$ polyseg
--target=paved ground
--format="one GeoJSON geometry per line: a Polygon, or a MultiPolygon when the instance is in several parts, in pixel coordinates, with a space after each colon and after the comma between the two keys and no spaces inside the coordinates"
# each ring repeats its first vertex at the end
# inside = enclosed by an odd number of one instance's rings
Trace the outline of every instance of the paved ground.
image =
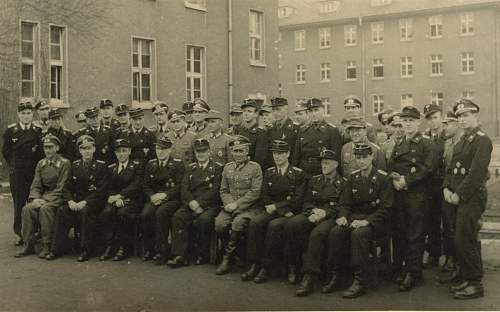
{"type": "Polygon", "coordinates": [[[74,255],[51,262],[41,260],[34,256],[21,259],[12,258],[16,249],[11,243],[12,237],[10,233],[11,211],[11,203],[4,197],[0,202],[0,311],[154,311],[177,310],[387,310],[494,310],[500,308],[500,273],[490,268],[486,273],[485,284],[487,291],[485,298],[469,301],[461,301],[453,300],[445,287],[439,285],[433,280],[435,272],[425,271],[426,283],[410,293],[398,293],[392,283],[385,283],[378,291],[370,291],[366,296],[353,300],[342,299],[339,293],[324,295],[316,293],[306,298],[297,298],[293,296],[295,287],[278,280],[262,285],[241,282],[237,274],[220,277],[214,275],[215,267],[208,265],[199,267],[193,266],[177,270],[172,270],[166,267],[156,267],[139,259],[132,259],[128,262],[117,263],[107,262],[102,263],[95,259],[82,264],[76,262],[74,255]]]}

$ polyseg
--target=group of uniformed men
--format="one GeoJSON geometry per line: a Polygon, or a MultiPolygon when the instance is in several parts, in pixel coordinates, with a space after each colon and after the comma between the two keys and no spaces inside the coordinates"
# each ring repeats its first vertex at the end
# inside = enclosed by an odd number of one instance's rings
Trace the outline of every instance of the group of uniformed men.
{"type": "Polygon", "coordinates": [[[143,259],[175,268],[194,263],[200,265],[209,262],[214,230],[223,247],[222,260],[215,271],[218,276],[230,272],[237,256],[246,259],[247,269],[241,276],[243,281],[266,282],[278,264],[287,269],[289,283],[299,283],[296,296],[308,295],[320,280],[326,281],[320,292],[329,293],[341,288],[341,273],[351,272],[350,286],[342,294],[348,299],[365,294],[367,269],[378,246],[391,263],[392,272],[400,291],[409,291],[422,281],[424,250],[429,251],[424,265],[437,266],[444,249],[445,262],[440,269],[447,274],[439,276],[441,283],[457,283],[449,288],[456,299],[483,297],[481,249],[478,233],[487,198],[485,185],[492,148],[491,140],[479,127],[479,106],[468,99],[459,99],[447,114],[435,104],[426,105],[423,112],[431,127],[423,133],[419,131],[421,114],[416,107],[406,106],[399,112],[385,111],[378,115],[382,128],[377,131],[361,117],[362,103],[357,97],[349,96],[344,101],[346,115],[340,127],[325,122],[322,102],[315,98],[296,104],[294,122],[289,116],[289,106],[286,98],[273,98],[270,105],[259,107],[257,102],[249,99],[230,107],[230,127],[224,130],[224,117],[201,99],[184,103],[181,110],[170,110],[166,102],[156,102],[152,110],[157,124],[146,128],[143,109],[113,104],[109,99],[74,116],[83,127],[72,133],[63,126],[62,112],[41,101],[35,107],[27,101],[18,105],[18,122],[8,126],[4,134],[2,153],[10,168],[10,184],[13,198],[16,245],[25,245],[16,257],[34,254],[37,235],[41,236],[40,258],[54,260],[68,250],[68,233],[72,227],[82,249],[77,261],[87,261],[95,248],[97,237],[104,246],[100,259],[119,261],[130,256],[135,224],[139,225],[143,241],[143,259]],[[35,109],[40,120],[32,121],[35,109]]]}

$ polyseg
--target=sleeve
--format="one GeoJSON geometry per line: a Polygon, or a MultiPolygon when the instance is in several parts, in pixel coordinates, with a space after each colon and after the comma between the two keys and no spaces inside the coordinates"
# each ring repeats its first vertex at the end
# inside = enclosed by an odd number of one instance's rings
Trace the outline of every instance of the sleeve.
{"type": "Polygon", "coordinates": [[[195,199],[190,189],[191,184],[190,177],[192,173],[190,167],[188,167],[183,177],[181,185],[181,200],[186,204],[195,199]]]}
{"type": "Polygon", "coordinates": [[[338,154],[336,155],[340,155],[342,148],[343,144],[342,143],[342,137],[341,137],[339,129],[335,127],[332,127],[330,132],[329,141],[330,139],[330,143],[329,145],[332,150],[338,154]]]}
{"type": "Polygon", "coordinates": [[[384,153],[382,150],[383,149],[377,149],[375,155],[374,159],[374,163],[373,165],[378,169],[380,169],[386,171],[387,169],[387,164],[384,153]]]}
{"type": "Polygon", "coordinates": [[[9,128],[4,132],[3,138],[2,153],[2,154],[7,163],[9,164],[11,163],[12,153],[12,149],[11,132],[9,128]]]}
{"type": "Polygon", "coordinates": [[[176,169],[174,180],[175,180],[175,186],[171,188],[166,192],[168,200],[172,200],[177,199],[180,197],[180,191],[183,178],[185,170],[185,168],[182,163],[179,163],[176,169]]]}
{"type": "Polygon", "coordinates": [[[352,208],[353,201],[352,196],[352,180],[353,179],[349,178],[345,185],[345,186],[341,194],[338,207],[338,213],[337,218],[345,217],[348,218],[351,212],[352,208]]]}
{"type": "Polygon", "coordinates": [[[387,219],[389,212],[393,205],[394,191],[390,178],[386,177],[382,186],[380,190],[379,198],[380,202],[375,212],[374,212],[367,217],[367,221],[375,228],[379,228],[387,219]]]}
{"type": "Polygon", "coordinates": [[[418,166],[415,173],[410,173],[405,177],[407,186],[410,187],[418,183],[424,179],[428,177],[433,170],[435,166],[436,161],[435,160],[435,151],[431,143],[427,141],[422,141],[423,147],[424,162],[418,166]]]}
{"type": "Polygon", "coordinates": [[[68,174],[68,178],[63,188],[63,199],[66,203],[67,202],[74,199],[73,193],[74,195],[74,190],[75,184],[72,178],[73,174],[73,173],[75,169],[72,165],[68,174]]]}
{"type": "Polygon", "coordinates": [[[292,154],[292,165],[298,167],[300,167],[299,166],[301,159],[302,152],[301,151],[301,144],[300,140],[301,134],[301,130],[299,130],[298,134],[297,134],[295,143],[294,150],[292,154]]]}
{"type": "Polygon", "coordinates": [[[238,206],[238,210],[241,211],[245,210],[251,206],[256,203],[260,196],[261,192],[263,178],[262,171],[260,166],[255,166],[252,173],[252,177],[251,186],[244,196],[241,197],[236,201],[238,206]]]}
{"type": "Polygon", "coordinates": [[[260,168],[267,168],[268,154],[268,135],[267,131],[258,128],[257,132],[254,160],[256,162],[262,167],[260,168]]]}
{"type": "Polygon", "coordinates": [[[96,180],[98,181],[96,186],[96,190],[90,193],[85,199],[87,206],[91,207],[95,209],[102,202],[106,200],[107,191],[108,183],[108,172],[107,167],[103,165],[99,170],[97,174],[96,180]]]}
{"type": "Polygon", "coordinates": [[[269,205],[274,203],[270,195],[269,181],[270,181],[272,174],[273,173],[268,170],[266,170],[264,174],[261,191],[261,202],[263,206],[269,205]]]}
{"type": "Polygon", "coordinates": [[[120,195],[121,195],[126,198],[133,199],[135,199],[140,195],[141,191],[141,187],[143,178],[143,173],[141,169],[140,170],[139,165],[136,165],[134,169],[133,176],[131,180],[127,186],[120,191],[120,195]]]}
{"type": "Polygon", "coordinates": [[[303,212],[307,212],[315,208],[315,204],[314,199],[312,194],[313,190],[312,184],[313,186],[313,181],[314,177],[312,178],[311,178],[307,184],[306,191],[305,191],[303,207],[303,212]]]}
{"type": "Polygon", "coordinates": [[[68,179],[70,171],[70,163],[67,159],[66,161],[62,162],[61,169],[59,173],[58,180],[56,186],[53,190],[46,192],[42,195],[42,199],[43,199],[49,202],[53,202],[61,199],[63,194],[63,189],[68,179]]]}
{"type": "Polygon", "coordinates": [[[228,171],[227,166],[225,166],[222,173],[221,183],[220,190],[220,195],[223,205],[225,206],[235,201],[233,197],[230,193],[229,183],[228,182],[227,175],[228,175],[227,171],[228,171]]]}
{"type": "Polygon", "coordinates": [[[148,197],[145,199],[149,201],[149,200],[152,195],[156,193],[153,188],[152,182],[151,175],[152,166],[151,163],[147,163],[144,171],[143,184],[143,190],[146,197],[148,197]]]}
{"type": "Polygon", "coordinates": [[[283,216],[289,212],[293,212],[294,214],[299,213],[300,208],[305,191],[306,186],[305,175],[302,171],[296,173],[295,182],[295,189],[293,193],[289,199],[276,203],[275,204],[277,208],[277,213],[282,216],[283,216]]]}
{"type": "Polygon", "coordinates": [[[202,208],[204,208],[216,205],[216,204],[220,203],[220,197],[219,192],[221,185],[222,173],[223,167],[221,166],[217,166],[215,170],[214,176],[212,184],[213,184],[209,191],[204,192],[200,197],[196,199],[202,208]]]}
{"type": "Polygon", "coordinates": [[[38,162],[35,169],[35,173],[33,181],[31,185],[29,197],[29,199],[34,199],[41,198],[43,190],[41,176],[40,174],[41,168],[40,162],[38,162]]]}

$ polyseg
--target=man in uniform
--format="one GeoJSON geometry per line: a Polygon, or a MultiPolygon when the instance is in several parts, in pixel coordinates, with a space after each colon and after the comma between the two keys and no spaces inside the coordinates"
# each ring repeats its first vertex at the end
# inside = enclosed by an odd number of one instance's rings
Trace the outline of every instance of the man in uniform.
{"type": "Polygon", "coordinates": [[[49,111],[49,127],[47,132],[59,138],[61,144],[59,152],[65,159],[71,160],[73,156],[73,148],[72,144],[73,140],[71,131],[69,129],[65,128],[62,119],[62,115],[60,109],[54,108],[49,111]]]}
{"type": "Polygon", "coordinates": [[[404,132],[402,128],[402,124],[400,114],[399,112],[395,112],[389,117],[388,122],[392,130],[392,134],[389,139],[382,143],[380,147],[384,154],[387,161],[389,160],[392,154],[394,147],[399,141],[403,139],[404,135],[404,132]]]}
{"type": "Polygon", "coordinates": [[[100,106],[101,124],[109,127],[113,130],[117,130],[120,126],[120,122],[116,119],[113,116],[114,110],[112,101],[108,99],[101,99],[100,102],[100,106]]]}
{"type": "Polygon", "coordinates": [[[243,111],[241,107],[241,104],[235,103],[231,105],[230,109],[229,124],[230,126],[227,130],[227,134],[232,136],[239,135],[241,131],[241,126],[243,121],[242,117],[243,111]]]}
{"type": "Polygon", "coordinates": [[[146,261],[151,259],[155,260],[157,264],[163,264],[166,262],[168,249],[168,238],[171,226],[171,218],[180,206],[180,189],[185,168],[182,160],[173,158],[171,155],[173,145],[168,136],[164,135],[159,137],[156,143],[156,158],[148,162],[145,169],[143,187],[146,198],[146,202],[140,216],[141,220],[145,253],[143,257],[146,261]]]}
{"type": "Polygon", "coordinates": [[[193,109],[194,105],[193,101],[187,101],[183,103],[182,108],[183,113],[184,111],[185,118],[187,125],[187,129],[190,129],[193,125],[194,122],[193,121],[192,117],[193,113],[193,109]]]}
{"type": "Polygon", "coordinates": [[[273,126],[274,122],[274,118],[272,108],[269,104],[265,104],[263,105],[262,105],[258,113],[258,127],[263,130],[267,133],[273,126]]]}
{"type": "Polygon", "coordinates": [[[298,127],[297,134],[299,129],[303,128],[307,127],[307,126],[309,122],[309,117],[307,113],[307,105],[306,103],[301,101],[302,102],[297,103],[297,104],[294,110],[295,117],[295,121],[297,122],[298,127]]]}
{"type": "Polygon", "coordinates": [[[63,202],[63,188],[68,178],[71,165],[69,161],[61,156],[57,153],[60,146],[60,142],[58,138],[48,133],[42,140],[44,152],[46,157],[39,161],[35,170],[35,176],[30,190],[28,202],[23,208],[22,213],[22,235],[25,245],[23,249],[15,255],[21,257],[34,253],[35,237],[34,237],[36,225],[39,221],[40,225],[43,247],[39,255],[40,258],[45,258],[49,252],[52,238],[53,225],[56,212],[58,208],[63,202]]]}
{"type": "Polygon", "coordinates": [[[269,141],[272,142],[275,140],[284,140],[289,144],[290,148],[290,161],[292,158],[292,154],[295,149],[295,144],[297,139],[297,135],[299,130],[299,125],[293,122],[288,116],[289,108],[287,99],[278,97],[271,99],[273,113],[275,120],[273,127],[269,131],[269,141]]]}
{"type": "Polygon", "coordinates": [[[118,132],[126,130],[130,128],[130,121],[129,108],[127,105],[123,104],[119,104],[115,109],[115,114],[117,117],[117,119],[120,124],[119,128],[116,129],[116,132],[118,132]]]}
{"type": "Polygon", "coordinates": [[[396,191],[394,200],[395,218],[393,222],[397,229],[397,233],[393,236],[394,270],[405,274],[397,279],[402,281],[399,286],[399,291],[408,291],[415,287],[422,279],[422,261],[425,244],[425,217],[428,209],[429,179],[434,167],[434,154],[431,142],[418,131],[420,120],[420,112],[414,106],[405,106],[400,113],[405,137],[395,146],[388,165],[389,171],[393,181],[393,185],[396,191]],[[404,272],[402,268],[403,260],[405,264],[404,272]]]}
{"type": "Polygon", "coordinates": [[[64,188],[62,206],[60,206],[57,212],[54,227],[54,237],[50,252],[46,257],[47,260],[52,260],[63,254],[69,230],[72,227],[80,229],[80,243],[81,253],[77,259],[78,263],[89,259],[91,250],[97,217],[102,210],[104,206],[106,198],[107,178],[107,168],[104,162],[99,160],[94,159],[93,155],[95,151],[95,141],[90,135],[83,135],[77,141],[79,148],[81,158],[73,162],[68,180],[64,188]]]}
{"type": "Polygon", "coordinates": [[[146,162],[154,157],[154,143],[156,140],[155,134],[147,129],[144,125],[144,113],[142,108],[134,108],[129,111],[131,122],[131,126],[129,129],[120,131],[117,135],[117,138],[126,138],[130,144],[131,148],[131,154],[130,156],[131,160],[140,162],[144,166],[146,162]]]}
{"type": "Polygon", "coordinates": [[[34,123],[36,126],[42,129],[42,135],[45,136],[47,132],[47,130],[49,126],[49,116],[50,106],[46,100],[41,100],[36,103],[35,108],[37,110],[38,120],[35,120],[34,123]]]}
{"type": "Polygon", "coordinates": [[[264,176],[261,199],[258,206],[259,215],[251,220],[247,232],[247,259],[250,264],[250,269],[242,275],[242,280],[246,281],[253,278],[256,283],[266,282],[269,278],[272,267],[283,250],[285,250],[285,262],[288,266],[289,282],[294,284],[296,276],[297,257],[291,257],[297,255],[289,252],[289,245],[294,243],[286,241],[284,233],[286,226],[293,216],[299,213],[306,186],[304,172],[300,169],[289,164],[290,146],[285,140],[274,140],[270,147],[275,165],[266,170],[264,176]],[[260,269],[257,275],[257,267],[260,263],[260,269]]]}
{"type": "Polygon", "coordinates": [[[392,136],[393,132],[391,126],[390,128],[389,120],[390,116],[394,113],[392,109],[385,109],[377,115],[378,120],[382,128],[382,133],[386,135],[384,136],[381,134],[379,134],[377,139],[378,145],[388,140],[392,136]]]}
{"type": "Polygon", "coordinates": [[[74,116],[77,123],[77,129],[79,129],[83,127],[85,127],[86,123],[86,118],[84,112],[80,110],[74,116]]]}
{"type": "Polygon", "coordinates": [[[491,159],[492,143],[489,137],[480,129],[479,116],[479,106],[470,100],[466,99],[459,99],[453,107],[453,111],[458,118],[460,124],[464,131],[464,136],[454,147],[451,161],[452,173],[446,175],[443,193],[446,202],[456,206],[455,250],[459,269],[459,278],[463,281],[459,284],[451,287],[455,299],[469,299],[481,297],[485,294],[482,283],[483,269],[481,254],[481,242],[478,237],[481,217],[486,207],[487,201],[487,190],[485,184],[489,177],[488,167],[491,159]]]}
{"type": "Polygon", "coordinates": [[[216,275],[222,275],[231,271],[231,263],[236,251],[237,244],[243,232],[252,218],[255,218],[260,211],[260,207],[256,204],[261,194],[262,180],[262,170],[258,163],[248,160],[249,147],[250,143],[249,139],[243,136],[237,136],[230,144],[234,160],[224,166],[220,190],[220,195],[223,205],[223,209],[217,216],[215,220],[215,231],[220,235],[226,236],[230,228],[230,235],[229,240],[225,239],[224,254],[222,262],[216,270],[216,275]]]}
{"type": "Polygon", "coordinates": [[[184,163],[186,167],[194,161],[194,157],[193,153],[192,144],[195,139],[196,135],[192,132],[187,129],[186,116],[183,111],[175,110],[169,114],[169,119],[171,130],[167,135],[173,144],[172,151],[172,157],[174,158],[181,159],[184,163]]]}
{"type": "Polygon", "coordinates": [[[207,139],[196,139],[193,143],[193,148],[195,152],[196,162],[191,163],[187,168],[181,186],[181,208],[176,211],[172,219],[172,243],[171,258],[167,263],[170,267],[175,268],[187,265],[188,247],[192,237],[196,244],[196,253],[195,264],[199,265],[204,264],[209,260],[210,254],[210,239],[214,225],[214,219],[220,209],[220,197],[219,192],[221,181],[223,166],[210,159],[210,148],[207,139]]]}
{"type": "Polygon", "coordinates": [[[210,111],[205,118],[209,132],[205,138],[209,141],[211,156],[212,160],[213,160],[224,165],[232,160],[232,154],[230,150],[229,144],[232,139],[232,137],[223,132],[223,118],[221,113],[215,110],[210,110],[210,111]]]}
{"type": "Polygon", "coordinates": [[[3,135],[2,155],[9,166],[9,176],[10,188],[13,200],[14,214],[13,230],[16,236],[15,246],[19,246],[23,244],[21,228],[22,223],[21,214],[29,195],[31,186],[35,172],[35,168],[43,153],[41,143],[41,128],[37,127],[33,122],[33,105],[29,102],[21,102],[18,106],[18,122],[8,126],[3,135]]]}
{"type": "MultiPolygon", "coordinates": [[[[363,114],[362,107],[362,103],[360,99],[355,96],[351,95],[344,98],[344,110],[346,115],[353,115],[362,116],[363,114]]],[[[367,128],[367,136],[369,141],[376,143],[377,141],[377,135],[375,127],[371,124],[367,122],[366,130],[367,128]]],[[[349,133],[344,133],[343,138],[343,142],[344,144],[350,141],[349,133]]]]}
{"type": "Polygon", "coordinates": [[[169,106],[165,102],[161,101],[156,101],[153,107],[152,112],[156,121],[156,125],[154,125],[148,128],[149,131],[155,133],[157,138],[167,134],[169,130],[168,119],[169,106]]]}
{"type": "Polygon", "coordinates": [[[192,102],[194,103],[192,116],[193,120],[193,124],[190,129],[190,130],[196,134],[196,138],[204,138],[208,134],[209,130],[205,119],[210,109],[209,105],[205,101],[201,99],[196,99],[192,102]]]}
{"type": "Polygon", "coordinates": [[[249,99],[244,100],[242,105],[243,115],[243,121],[242,128],[239,134],[248,138],[250,142],[249,150],[249,154],[250,160],[257,162],[260,166],[265,168],[267,166],[268,152],[268,143],[267,134],[265,130],[259,128],[257,119],[258,117],[258,109],[256,101],[249,99]]]}
{"type": "Polygon", "coordinates": [[[324,121],[323,106],[322,101],[316,98],[312,98],[307,101],[308,111],[310,122],[307,127],[301,128],[298,134],[292,161],[292,165],[296,166],[304,170],[307,179],[313,176],[321,173],[321,168],[320,161],[317,157],[323,149],[328,149],[333,150],[338,157],[342,147],[342,139],[339,131],[335,126],[324,121]]]}
{"type": "Polygon", "coordinates": [[[365,293],[364,283],[371,244],[384,232],[387,219],[393,203],[393,193],[392,180],[385,171],[375,168],[373,164],[372,147],[366,143],[355,143],[354,152],[359,169],[353,172],[347,182],[339,204],[336,225],[330,232],[329,239],[328,263],[333,266],[333,278],[339,274],[338,269],[343,260],[350,258],[350,263],[354,273],[354,280],[350,287],[343,293],[343,298],[355,298],[365,293]]]}

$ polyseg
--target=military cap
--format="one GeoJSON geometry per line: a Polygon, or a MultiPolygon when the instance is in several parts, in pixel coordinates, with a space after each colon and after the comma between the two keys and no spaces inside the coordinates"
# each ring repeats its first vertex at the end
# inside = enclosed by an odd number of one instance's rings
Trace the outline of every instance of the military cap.
{"type": "Polygon", "coordinates": [[[270,105],[266,104],[264,105],[262,105],[259,111],[259,115],[262,115],[264,113],[272,113],[272,107],[270,105]]]}
{"type": "Polygon", "coordinates": [[[271,103],[273,108],[276,107],[280,106],[284,106],[288,105],[288,102],[286,98],[278,97],[274,97],[272,98],[271,99],[271,103]]]}
{"type": "Polygon", "coordinates": [[[369,144],[365,143],[354,143],[353,152],[354,155],[371,155],[372,153],[372,148],[369,144]]]}
{"type": "Polygon", "coordinates": [[[233,138],[233,139],[229,144],[229,146],[232,150],[244,147],[246,147],[250,145],[250,141],[246,136],[238,135],[233,138]]]}
{"type": "Polygon", "coordinates": [[[193,149],[196,151],[205,151],[209,149],[210,147],[209,142],[207,139],[201,138],[199,139],[195,139],[193,142],[193,149]]]}
{"type": "Polygon", "coordinates": [[[243,113],[243,111],[241,105],[242,104],[234,103],[233,103],[230,108],[230,114],[239,114],[243,113]]]}
{"type": "Polygon", "coordinates": [[[401,114],[399,112],[395,112],[389,117],[388,122],[388,124],[393,125],[401,125],[401,114]]]}
{"type": "Polygon", "coordinates": [[[307,109],[310,110],[314,108],[318,108],[323,107],[323,104],[321,100],[317,98],[312,98],[308,99],[306,103],[307,103],[307,109]]]}
{"type": "Polygon", "coordinates": [[[243,110],[246,107],[254,107],[257,111],[258,107],[257,102],[255,100],[251,99],[245,99],[242,104],[241,107],[243,110]]]}
{"type": "Polygon", "coordinates": [[[329,159],[338,161],[338,157],[336,152],[332,150],[326,148],[322,150],[317,158],[322,159],[329,159]]]}
{"type": "Polygon", "coordinates": [[[221,112],[214,110],[210,110],[207,115],[204,119],[207,120],[214,119],[218,119],[223,120],[223,117],[221,112]]]}
{"type": "Polygon", "coordinates": [[[457,122],[458,120],[457,116],[452,112],[450,111],[448,111],[445,116],[442,122],[445,123],[447,123],[451,121],[457,122]]]}
{"type": "Polygon", "coordinates": [[[270,147],[270,151],[275,152],[288,152],[290,149],[289,145],[286,141],[280,140],[273,140],[271,143],[270,147]]]}
{"type": "Polygon", "coordinates": [[[193,111],[200,111],[209,112],[210,110],[210,108],[207,102],[200,98],[198,98],[193,101],[194,106],[193,107],[193,111]]]}
{"type": "Polygon", "coordinates": [[[459,98],[461,99],[458,99],[453,107],[453,111],[457,117],[463,113],[468,112],[472,112],[476,113],[480,110],[479,106],[469,99],[463,98],[459,98]]]}
{"type": "Polygon", "coordinates": [[[38,110],[46,109],[50,107],[47,101],[45,100],[41,100],[39,101],[35,104],[35,108],[38,110]]]}
{"type": "Polygon", "coordinates": [[[164,112],[168,113],[169,109],[168,105],[165,102],[161,101],[155,101],[154,104],[152,111],[153,114],[164,111],[164,112]]]}
{"type": "Polygon", "coordinates": [[[391,115],[393,112],[393,110],[391,109],[386,109],[379,113],[377,116],[379,122],[384,125],[388,124],[388,120],[391,115]],[[385,118],[383,117],[388,116],[385,118]]]}
{"type": "Polygon", "coordinates": [[[123,104],[119,104],[115,109],[115,114],[118,116],[123,115],[129,112],[129,107],[127,105],[123,104]]]}
{"type": "Polygon", "coordinates": [[[347,125],[345,126],[349,129],[350,128],[366,128],[366,122],[361,118],[351,118],[347,120],[347,125]]]}
{"type": "Polygon", "coordinates": [[[184,102],[182,106],[182,110],[183,112],[188,113],[193,112],[193,108],[194,104],[192,101],[188,101],[184,102]]]}
{"type": "Polygon", "coordinates": [[[156,143],[155,143],[157,147],[165,149],[170,148],[172,147],[173,143],[168,136],[164,135],[160,137],[159,137],[156,143]]]}
{"type": "Polygon", "coordinates": [[[33,106],[31,102],[27,101],[25,102],[20,102],[18,106],[18,112],[20,112],[26,110],[33,110],[33,106]]]}
{"type": "Polygon", "coordinates": [[[435,112],[442,112],[442,110],[439,105],[435,104],[431,103],[433,104],[426,104],[424,107],[424,114],[425,118],[427,118],[432,114],[435,112]]]}
{"type": "Polygon", "coordinates": [[[296,104],[294,111],[296,113],[298,112],[307,110],[307,104],[305,102],[301,101],[300,102],[296,104]]]}
{"type": "Polygon", "coordinates": [[[79,147],[83,147],[91,145],[94,145],[95,147],[95,140],[92,136],[88,135],[83,135],[79,137],[77,141],[77,146],[79,147]]]}
{"type": "Polygon", "coordinates": [[[187,114],[183,111],[178,110],[174,110],[174,111],[170,113],[168,117],[171,122],[175,121],[181,118],[185,119],[186,115],[187,114]]]}
{"type": "Polygon", "coordinates": [[[133,108],[129,110],[130,118],[139,118],[144,116],[144,112],[142,108],[133,108]]]}
{"type": "Polygon", "coordinates": [[[97,117],[99,112],[97,108],[95,107],[90,107],[92,108],[87,108],[84,113],[86,118],[93,118],[97,117]]]}
{"type": "Polygon", "coordinates": [[[62,116],[61,110],[57,108],[53,108],[49,111],[48,118],[50,119],[54,119],[61,118],[62,116]]]}
{"type": "Polygon", "coordinates": [[[402,108],[400,116],[401,116],[401,118],[407,117],[416,119],[420,119],[420,113],[418,109],[415,107],[410,105],[402,108]]]}
{"type": "Polygon", "coordinates": [[[115,142],[115,150],[122,147],[129,148],[130,148],[130,143],[128,139],[122,138],[121,139],[117,139],[115,142]]]}
{"type": "Polygon", "coordinates": [[[77,121],[78,122],[85,122],[86,120],[86,119],[85,115],[83,111],[80,111],[75,114],[75,118],[77,121]]]}
{"type": "Polygon", "coordinates": [[[101,99],[100,102],[99,106],[101,109],[107,107],[113,107],[113,104],[111,100],[107,99],[101,99]]]}
{"type": "Polygon", "coordinates": [[[61,144],[60,139],[57,137],[49,133],[50,134],[45,135],[42,140],[43,145],[53,145],[57,144],[59,147],[61,144]]]}
{"type": "Polygon", "coordinates": [[[362,105],[361,100],[357,97],[353,95],[349,95],[351,96],[347,96],[344,100],[344,107],[351,106],[362,107],[362,105]]]}

